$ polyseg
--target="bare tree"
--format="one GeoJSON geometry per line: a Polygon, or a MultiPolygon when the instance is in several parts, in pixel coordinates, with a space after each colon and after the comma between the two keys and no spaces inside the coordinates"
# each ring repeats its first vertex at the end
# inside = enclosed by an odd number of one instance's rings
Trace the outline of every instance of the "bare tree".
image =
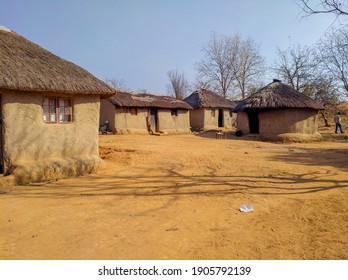
{"type": "Polygon", "coordinates": [[[232,65],[236,60],[237,56],[237,50],[240,40],[240,36],[229,37],[225,35],[218,36],[216,33],[212,33],[210,39],[207,44],[202,50],[204,52],[205,58],[196,64],[197,78],[201,83],[211,85],[208,87],[217,89],[219,94],[226,98],[232,86],[235,75],[232,65]]]}
{"type": "Polygon", "coordinates": [[[197,75],[196,74],[194,85],[193,87],[196,89],[203,89],[210,90],[215,92],[219,92],[219,88],[217,87],[213,87],[213,85],[208,81],[203,78],[205,77],[201,77],[197,75]]]}
{"type": "Polygon", "coordinates": [[[169,93],[177,99],[182,100],[187,96],[187,92],[189,87],[189,84],[185,77],[184,73],[180,73],[176,70],[171,70],[167,72],[167,75],[171,83],[167,86],[169,93]]]}
{"type": "Polygon", "coordinates": [[[213,33],[210,38],[206,46],[202,49],[205,56],[200,62],[196,64],[196,70],[197,72],[196,79],[201,84],[205,84],[209,86],[209,88],[214,89],[225,98],[234,96],[238,93],[244,98],[246,94],[246,90],[251,87],[255,77],[259,76],[264,68],[264,60],[260,53],[259,49],[251,39],[243,40],[239,34],[233,36],[221,35],[213,33]]]}
{"type": "Polygon", "coordinates": [[[106,78],[105,82],[112,87],[117,90],[123,91],[121,90],[127,91],[127,89],[125,81],[122,79],[106,78]]]}
{"type": "Polygon", "coordinates": [[[312,49],[308,47],[302,47],[298,45],[295,47],[289,47],[287,50],[283,51],[278,48],[277,51],[277,56],[276,60],[274,64],[273,70],[280,79],[285,80],[289,84],[295,89],[302,92],[310,85],[314,78],[316,74],[317,65],[319,63],[312,49]]]}
{"type": "Polygon", "coordinates": [[[299,4],[298,4],[307,15],[320,14],[334,14],[337,16],[345,15],[346,17],[348,14],[348,5],[347,0],[298,0],[299,4]]]}
{"type": "Polygon", "coordinates": [[[235,80],[236,84],[240,91],[243,100],[245,98],[247,92],[257,84],[259,83],[259,80],[265,70],[265,64],[263,56],[260,53],[260,49],[256,45],[253,40],[249,38],[248,40],[242,41],[236,63],[232,64],[235,74],[235,80]]]}
{"type": "Polygon", "coordinates": [[[327,117],[327,112],[333,110],[338,102],[338,98],[333,80],[329,77],[322,73],[317,76],[306,88],[303,93],[311,97],[321,103],[325,108],[325,110],[321,110],[320,113],[325,123],[326,128],[327,127],[331,126],[327,117]]]}
{"type": "Polygon", "coordinates": [[[318,47],[320,55],[323,68],[336,84],[339,90],[344,96],[348,97],[348,27],[342,27],[338,29],[333,29],[325,35],[325,37],[318,42],[319,47],[318,47]]]}

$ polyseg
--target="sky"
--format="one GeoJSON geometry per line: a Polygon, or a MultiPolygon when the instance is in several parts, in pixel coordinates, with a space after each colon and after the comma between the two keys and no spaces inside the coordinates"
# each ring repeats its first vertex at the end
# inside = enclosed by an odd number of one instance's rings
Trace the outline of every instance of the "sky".
{"type": "MultiPolygon", "coordinates": [[[[110,79],[123,80],[127,88],[132,91],[146,91],[154,94],[167,95],[169,80],[167,73],[171,69],[185,74],[187,80],[192,83],[195,78],[194,64],[204,58],[203,47],[208,41],[212,32],[232,36],[238,33],[245,39],[251,37],[260,48],[261,53],[265,58],[269,70],[275,60],[277,47],[284,50],[291,45],[309,46],[318,41],[330,27],[337,24],[333,15],[314,15],[306,17],[294,0],[92,0],[0,0],[0,25],[4,26],[57,55],[82,67],[101,80],[110,79]]],[[[271,73],[265,79],[271,79],[271,73]]]]}

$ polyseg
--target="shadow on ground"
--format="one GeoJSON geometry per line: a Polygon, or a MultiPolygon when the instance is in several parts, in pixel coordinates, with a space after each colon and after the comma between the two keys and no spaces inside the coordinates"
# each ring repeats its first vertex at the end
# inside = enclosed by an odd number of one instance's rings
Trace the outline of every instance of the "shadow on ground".
{"type": "Polygon", "coordinates": [[[338,188],[348,188],[348,180],[335,180],[336,174],[328,172],[307,173],[294,175],[282,174],[278,176],[257,177],[252,175],[248,176],[216,176],[209,174],[202,176],[185,176],[172,170],[162,169],[155,172],[161,171],[159,175],[148,175],[154,170],[148,169],[141,169],[142,172],[135,175],[93,175],[84,177],[62,180],[54,183],[40,184],[18,187],[12,192],[3,195],[12,195],[31,198],[35,197],[56,199],[54,198],[73,198],[77,196],[94,196],[98,197],[107,196],[114,196],[118,197],[135,196],[151,197],[172,196],[176,197],[183,196],[198,196],[202,195],[217,196],[226,196],[238,194],[267,195],[293,195],[327,191],[338,188]]]}
{"type": "Polygon", "coordinates": [[[285,153],[279,153],[271,157],[271,161],[272,160],[280,162],[285,162],[289,164],[316,166],[326,167],[327,166],[335,167],[343,171],[348,172],[348,149],[335,149],[313,148],[300,148],[296,147],[292,148],[290,146],[289,152],[285,153]]]}

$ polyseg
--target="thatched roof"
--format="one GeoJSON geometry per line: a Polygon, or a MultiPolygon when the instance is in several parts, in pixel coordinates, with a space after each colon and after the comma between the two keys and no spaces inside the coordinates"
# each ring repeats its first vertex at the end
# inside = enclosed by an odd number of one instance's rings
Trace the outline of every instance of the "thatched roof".
{"type": "Polygon", "coordinates": [[[207,108],[221,108],[234,109],[236,105],[237,104],[233,101],[226,99],[219,95],[211,91],[203,89],[193,92],[191,95],[184,99],[184,101],[191,105],[194,109],[207,108]]]}
{"type": "Polygon", "coordinates": [[[174,97],[166,96],[160,96],[149,94],[138,94],[126,92],[118,92],[108,99],[108,100],[116,106],[121,107],[152,107],[172,109],[193,109],[190,105],[183,101],[175,99],[174,97]]]}
{"type": "Polygon", "coordinates": [[[278,81],[269,84],[258,91],[254,94],[242,101],[238,103],[234,111],[246,111],[254,109],[287,108],[310,108],[319,110],[324,109],[323,105],[322,105],[316,101],[292,88],[291,86],[284,84],[278,81]]]}
{"type": "Polygon", "coordinates": [[[12,31],[4,27],[0,27],[0,89],[4,89],[22,91],[49,92],[55,92],[75,94],[94,94],[110,96],[116,91],[104,83],[82,68],[51,53],[43,48],[12,31]]]}

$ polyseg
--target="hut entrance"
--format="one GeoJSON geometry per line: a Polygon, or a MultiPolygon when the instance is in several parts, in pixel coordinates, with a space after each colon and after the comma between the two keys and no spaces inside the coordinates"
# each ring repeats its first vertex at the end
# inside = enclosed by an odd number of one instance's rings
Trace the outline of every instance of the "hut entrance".
{"type": "Polygon", "coordinates": [[[218,111],[218,127],[222,127],[224,126],[223,121],[223,111],[224,110],[220,109],[218,111]]]}
{"type": "Polygon", "coordinates": [[[248,113],[249,127],[250,133],[258,134],[259,132],[259,125],[258,112],[256,111],[251,111],[249,112],[248,113]]]}
{"type": "Polygon", "coordinates": [[[3,126],[2,109],[2,97],[0,94],[0,174],[3,174],[4,172],[4,147],[3,143],[4,144],[3,140],[4,140],[3,134],[4,134],[3,130],[3,126]]]}
{"type": "Polygon", "coordinates": [[[158,132],[158,109],[156,108],[151,108],[150,111],[150,119],[151,129],[156,132],[158,132]]]}

